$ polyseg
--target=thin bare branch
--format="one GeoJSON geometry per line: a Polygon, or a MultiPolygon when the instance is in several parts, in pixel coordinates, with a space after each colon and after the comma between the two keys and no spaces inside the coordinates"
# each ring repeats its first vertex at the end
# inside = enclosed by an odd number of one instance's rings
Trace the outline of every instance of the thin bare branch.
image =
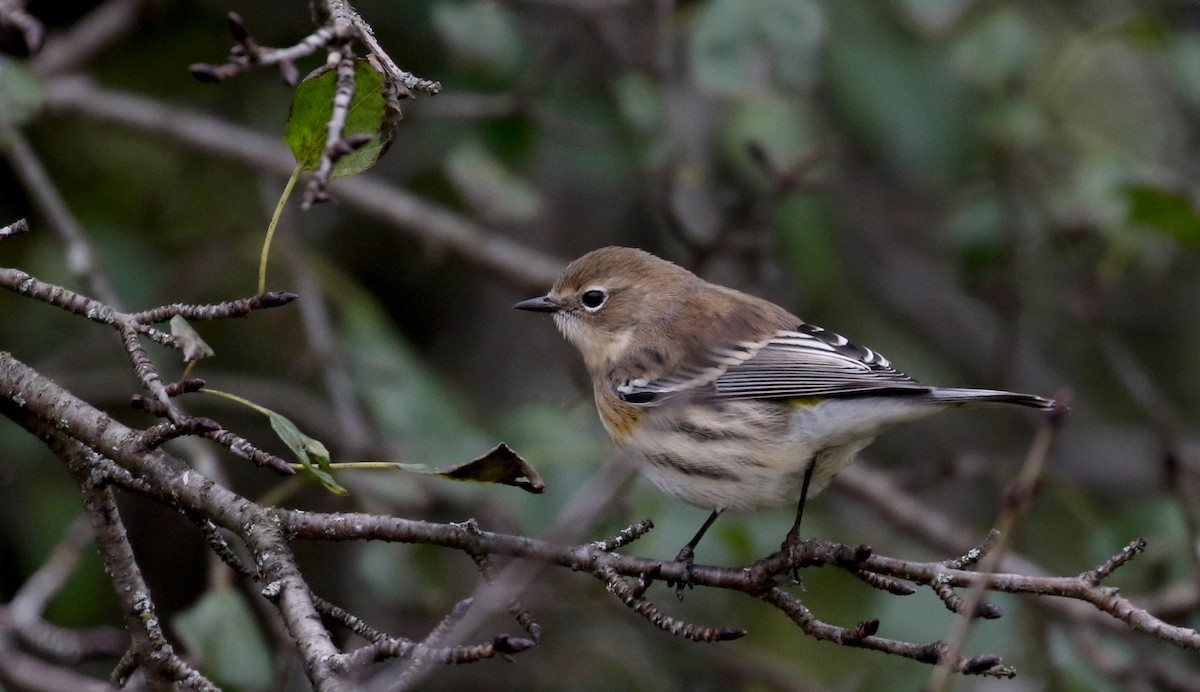
{"type": "Polygon", "coordinates": [[[226,63],[219,65],[197,63],[190,66],[189,71],[199,80],[205,82],[218,82],[233,78],[257,66],[277,65],[285,82],[294,87],[298,81],[298,71],[294,63],[329,45],[336,35],[330,27],[321,26],[293,46],[282,48],[270,48],[261,46],[251,38],[240,15],[230,12],[228,16],[229,28],[236,42],[226,63]]]}
{"type": "Polygon", "coordinates": [[[13,236],[27,232],[28,232],[29,226],[26,219],[20,219],[6,226],[0,228],[0,241],[13,236]]]}
{"type": "MultiPolygon", "coordinates": [[[[338,197],[341,204],[375,217],[437,247],[443,247],[466,260],[495,274],[498,278],[524,290],[543,290],[556,279],[565,263],[480,226],[458,214],[414,195],[408,191],[365,174],[339,182],[338,197]]],[[[292,174],[295,164],[290,154],[278,140],[221,119],[166,105],[152,99],[102,88],[85,76],[55,79],[47,87],[47,106],[56,111],[78,113],[90,118],[131,128],[139,132],[169,137],[174,143],[240,161],[249,166],[285,178],[292,174]]]]}
{"type": "Polygon", "coordinates": [[[35,54],[41,49],[44,36],[44,28],[42,24],[26,11],[24,0],[0,0],[0,26],[7,25],[14,27],[22,34],[27,51],[31,54],[35,54]]]}
{"type": "MultiPolygon", "coordinates": [[[[680,580],[686,566],[601,551],[593,543],[571,547],[538,540],[483,531],[473,524],[448,525],[366,514],[326,514],[259,507],[153,451],[129,446],[130,431],[4,354],[0,354],[0,378],[22,394],[22,403],[16,406],[11,394],[0,397],[0,412],[44,435],[82,438],[140,482],[134,491],[177,504],[186,511],[210,516],[214,523],[241,536],[256,557],[265,593],[277,602],[298,642],[313,681],[336,679],[329,639],[313,614],[319,612],[281,540],[284,535],[303,540],[378,540],[427,543],[477,554],[503,555],[585,571],[639,579],[680,580]],[[54,426],[63,418],[73,421],[63,430],[54,426]]],[[[813,637],[927,661],[948,661],[952,670],[962,673],[1000,675],[1008,672],[996,656],[957,657],[942,643],[924,644],[879,638],[868,625],[845,628],[819,621],[798,599],[774,584],[774,576],[799,566],[828,565],[857,571],[864,570],[925,585],[941,580],[952,586],[1072,598],[1084,601],[1144,632],[1186,648],[1200,650],[1200,636],[1195,631],[1168,624],[1139,609],[1110,588],[1091,584],[1082,577],[1043,577],[958,570],[939,562],[921,563],[877,556],[868,548],[809,541],[746,568],[690,567],[689,578],[694,585],[737,590],[774,605],[813,637]]],[[[524,641],[503,637],[484,647],[455,647],[438,660],[474,660],[473,656],[502,654],[525,647],[524,641]]],[[[639,611],[650,612],[633,586],[624,594],[639,611]]],[[[381,648],[380,655],[407,655],[412,643],[381,648]]],[[[656,620],[684,630],[681,624],[650,613],[656,620]]]]}
{"type": "Polygon", "coordinates": [[[330,118],[326,125],[326,142],[316,169],[307,187],[303,207],[307,208],[315,203],[327,201],[328,197],[326,190],[332,176],[334,166],[341,157],[350,150],[345,143],[345,128],[350,108],[357,90],[355,56],[348,43],[330,51],[329,60],[336,71],[336,83],[330,118]]]}
{"type": "Polygon", "coordinates": [[[330,26],[335,33],[347,36],[352,36],[361,42],[383,67],[386,75],[401,86],[404,94],[411,95],[411,91],[416,90],[432,95],[439,93],[441,89],[440,83],[422,79],[399,68],[389,55],[381,47],[375,37],[372,27],[362,19],[350,4],[344,0],[317,0],[312,3],[314,17],[318,22],[330,26]]]}
{"type": "Polygon", "coordinates": [[[643,617],[655,627],[670,634],[698,642],[713,642],[739,639],[747,633],[744,629],[733,627],[714,627],[685,622],[664,614],[658,606],[642,596],[639,589],[629,585],[621,575],[611,568],[598,570],[596,576],[606,584],[606,589],[633,611],[643,617]]]}
{"type": "Polygon", "coordinates": [[[43,165],[40,158],[20,131],[8,127],[3,137],[6,147],[5,154],[11,163],[15,173],[39,210],[48,220],[64,248],[68,269],[89,287],[90,292],[109,305],[116,306],[120,303],[109,281],[100,267],[93,248],[82,226],[70,211],[68,206],[43,165]]]}
{"type": "Polygon", "coordinates": [[[140,572],[111,490],[91,483],[88,477],[90,472],[86,463],[87,454],[78,442],[60,436],[55,439],[59,453],[74,458],[71,469],[84,488],[84,504],[97,543],[121,605],[126,626],[133,638],[132,651],[137,663],[153,685],[178,684],[194,689],[215,691],[219,689],[180,658],[166,639],[149,590],[140,572]]]}
{"type": "Polygon", "coordinates": [[[140,16],[145,12],[149,4],[148,0],[107,0],[93,9],[64,33],[52,35],[33,62],[34,70],[45,76],[60,75],[80,70],[97,56],[133,32],[138,28],[140,16]]]}
{"type": "MultiPolygon", "coordinates": [[[[1005,501],[993,533],[999,534],[979,560],[980,572],[995,572],[1002,563],[1006,541],[1010,540],[1020,521],[1028,509],[1039,486],[1045,464],[1051,445],[1057,437],[1066,414],[1070,397],[1068,392],[1059,392],[1054,399],[1059,403],[1038,429],[1015,482],[1006,490],[1005,501]]],[[[996,607],[983,601],[986,588],[982,583],[974,587],[965,599],[958,599],[948,591],[948,584],[938,583],[938,595],[949,608],[961,616],[955,622],[947,641],[946,662],[934,668],[928,688],[932,692],[941,692],[947,684],[950,672],[959,672],[954,664],[976,618],[995,618],[1001,615],[996,607]]]]}
{"type": "Polygon", "coordinates": [[[30,622],[40,617],[49,601],[57,594],[75,568],[83,551],[92,542],[92,534],[86,517],[81,516],[71,523],[63,537],[50,555],[33,575],[28,578],[10,602],[8,606],[11,616],[16,623],[30,622]]]}

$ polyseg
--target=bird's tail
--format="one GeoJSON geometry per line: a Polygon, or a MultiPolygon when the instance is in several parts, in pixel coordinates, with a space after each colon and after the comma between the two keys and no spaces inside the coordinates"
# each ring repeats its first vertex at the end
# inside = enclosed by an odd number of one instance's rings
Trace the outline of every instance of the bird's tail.
{"type": "Polygon", "coordinates": [[[996,390],[961,388],[937,388],[929,394],[932,400],[949,404],[976,405],[1017,405],[1041,409],[1051,409],[1056,408],[1058,404],[1054,400],[1034,395],[996,390]]]}

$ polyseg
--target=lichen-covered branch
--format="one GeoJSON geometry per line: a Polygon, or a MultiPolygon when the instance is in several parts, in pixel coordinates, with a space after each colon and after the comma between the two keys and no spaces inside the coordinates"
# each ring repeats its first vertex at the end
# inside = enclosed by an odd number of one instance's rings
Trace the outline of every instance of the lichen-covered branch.
{"type": "MultiPolygon", "coordinates": [[[[1200,651],[1200,637],[1194,630],[1170,625],[1141,610],[1096,579],[1129,558],[1124,556],[1077,577],[1036,577],[1012,574],[983,574],[950,567],[940,562],[922,563],[877,556],[869,549],[812,541],[738,569],[655,561],[602,550],[629,538],[570,547],[524,537],[486,532],[470,524],[442,524],[369,514],[299,512],[260,506],[206,479],[163,454],[138,443],[142,436],[89,406],[7,354],[0,354],[0,411],[40,436],[52,432],[88,446],[98,458],[108,459],[129,475],[128,479],[115,475],[107,480],[193,515],[204,517],[239,537],[255,555],[261,588],[279,606],[308,663],[310,680],[336,679],[327,657],[336,654],[323,630],[315,628],[317,607],[286,546],[286,540],[378,540],[437,545],[474,554],[502,555],[600,574],[610,585],[617,576],[658,581],[687,579],[695,586],[738,590],[777,607],[811,636],[930,662],[945,662],[948,651],[943,643],[917,643],[879,638],[870,626],[844,628],[819,621],[799,598],[775,582],[776,577],[798,567],[824,565],[857,571],[864,570],[924,585],[944,583],[952,586],[1080,599],[1154,637],[1200,651]]],[[[679,632],[708,632],[667,618],[636,591],[621,591],[633,608],[679,632]]],[[[951,660],[953,670],[964,673],[1007,674],[998,657],[987,655],[951,660]]],[[[628,528],[627,537],[641,535],[645,524],[628,528]]],[[[450,658],[463,661],[471,657],[465,652],[450,658]]],[[[718,633],[735,631],[728,627],[711,630],[718,633]]],[[[395,653],[411,650],[401,645],[395,653]]]]}

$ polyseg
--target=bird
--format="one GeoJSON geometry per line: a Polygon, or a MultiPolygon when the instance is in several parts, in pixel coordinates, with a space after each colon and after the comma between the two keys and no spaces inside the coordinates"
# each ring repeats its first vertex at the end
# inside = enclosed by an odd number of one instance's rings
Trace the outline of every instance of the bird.
{"type": "Polygon", "coordinates": [[[836,333],[808,323],[770,301],[705,280],[681,266],[639,249],[611,246],[592,251],[571,262],[545,295],[516,303],[515,309],[551,314],[560,333],[579,350],[590,377],[600,421],[618,448],[648,480],[670,497],[712,512],[675,559],[691,565],[696,547],[720,514],[727,510],[747,511],[796,502],[796,518],[781,547],[798,545],[805,501],[822,490],[882,431],[950,408],[1005,405],[1047,410],[1057,407],[1053,399],[1008,391],[928,386],[895,369],[885,357],[836,333]]]}

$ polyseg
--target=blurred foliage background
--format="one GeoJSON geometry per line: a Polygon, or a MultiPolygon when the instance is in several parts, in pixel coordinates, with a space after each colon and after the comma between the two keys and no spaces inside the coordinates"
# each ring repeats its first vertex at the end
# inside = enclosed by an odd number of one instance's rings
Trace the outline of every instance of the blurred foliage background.
{"type": "MultiPolygon", "coordinates": [[[[1200,4],[1183,0],[692,0],[398,0],[355,3],[400,66],[444,86],[442,95],[406,101],[396,143],[370,175],[561,262],[605,244],[642,246],[717,281],[773,299],[809,320],[880,350],[905,372],[931,383],[1073,393],[1072,414],[1014,548],[1056,574],[1085,571],[1139,535],[1150,540],[1149,553],[1115,577],[1126,593],[1152,593],[1196,577],[1197,420],[1200,416],[1200,190],[1200,4]]],[[[476,517],[485,528],[545,536],[614,453],[595,416],[580,361],[547,320],[509,309],[549,285],[497,274],[357,207],[335,203],[301,213],[295,199],[284,220],[267,287],[301,292],[300,304],[240,321],[198,325],[218,354],[195,374],[289,416],[343,460],[370,458],[445,464],[469,459],[503,439],[546,477],[547,494],[366,472],[344,474],[349,500],[306,485],[284,501],[326,511],[362,509],[447,521],[476,517]],[[318,345],[299,305],[325,302],[336,347],[318,345]],[[333,402],[327,364],[344,365],[355,407],[333,402]]],[[[191,146],[51,108],[29,119],[23,130],[89,236],[125,307],[226,300],[254,293],[259,242],[284,180],[191,146]]],[[[689,620],[749,628],[743,641],[693,645],[652,629],[585,576],[545,571],[524,597],[547,631],[544,646],[516,658],[430,671],[427,688],[572,689],[917,689],[930,674],[927,666],[807,639],[777,613],[738,595],[692,592],[682,604],[657,592],[670,611],[689,620]]],[[[191,79],[188,64],[222,61],[230,43],[223,16],[236,10],[262,45],[289,46],[312,30],[306,2],[146,1],[141,22],[84,68],[101,85],[240,123],[281,141],[291,92],[270,69],[212,86],[191,79]]],[[[975,535],[984,536],[1028,445],[1036,419],[1000,411],[948,414],[881,437],[863,459],[975,535]]],[[[166,618],[212,675],[240,689],[285,687],[263,664],[270,644],[243,617],[247,606],[210,578],[203,545],[180,518],[126,497],[135,543],[166,618]]],[[[418,639],[478,583],[475,569],[461,553],[392,545],[314,545],[299,549],[310,582],[329,600],[418,639]]],[[[0,346],[121,419],[143,427],[152,421],[128,407],[136,384],[111,332],[20,296],[0,294],[0,346]]],[[[7,598],[43,559],[79,508],[73,483],[38,442],[10,424],[0,428],[0,596],[7,598]]],[[[967,651],[998,653],[1021,672],[1014,682],[957,679],[956,689],[1123,689],[1068,630],[1025,599],[997,598],[1007,617],[977,625],[967,651]]],[[[953,618],[931,595],[891,598],[837,572],[806,573],[807,602],[818,616],[843,625],[879,616],[883,635],[925,641],[947,636],[953,618]]],[[[669,501],[639,479],[586,530],[563,540],[593,540],[645,516],[660,527],[630,552],[671,557],[706,514],[669,501]]],[[[943,559],[834,487],[809,505],[806,532],[909,558],[943,559]]],[[[0,244],[2,263],[77,288],[58,242],[11,168],[0,164],[0,224],[28,215],[35,231],[0,244]]],[[[772,551],[790,524],[789,508],[721,519],[697,560],[731,565],[772,551]]],[[[98,561],[91,555],[50,613],[64,625],[120,622],[98,561]]],[[[174,449],[253,498],[276,489],[277,479],[199,445],[174,449]]],[[[280,453],[261,416],[197,396],[188,405],[280,453]]],[[[1134,635],[1102,646],[1118,668],[1145,656],[1186,659],[1163,643],[1134,635]]],[[[98,3],[32,1],[28,9],[54,32],[66,29],[98,3]]],[[[27,61],[12,54],[0,66],[7,100],[51,87],[12,79],[27,61]]],[[[475,636],[518,629],[509,619],[493,616],[475,636]]],[[[157,351],[165,373],[182,370],[157,351]]]]}

